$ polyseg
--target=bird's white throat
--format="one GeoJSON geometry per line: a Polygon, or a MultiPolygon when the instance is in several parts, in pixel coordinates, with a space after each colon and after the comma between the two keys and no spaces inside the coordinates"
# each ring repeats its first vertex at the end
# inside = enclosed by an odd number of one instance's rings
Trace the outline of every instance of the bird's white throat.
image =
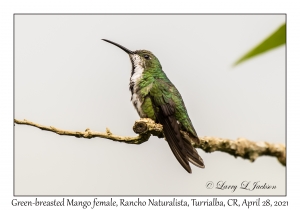
{"type": "Polygon", "coordinates": [[[131,57],[133,64],[133,71],[132,75],[130,79],[130,81],[136,83],[142,76],[144,69],[143,61],[140,57],[139,55],[135,54],[129,56],[131,57]]]}

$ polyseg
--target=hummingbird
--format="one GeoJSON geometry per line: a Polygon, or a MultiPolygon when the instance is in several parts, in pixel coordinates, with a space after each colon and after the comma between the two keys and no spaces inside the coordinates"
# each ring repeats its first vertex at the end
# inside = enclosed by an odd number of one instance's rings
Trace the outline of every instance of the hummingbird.
{"type": "Polygon", "coordinates": [[[119,44],[106,39],[101,39],[118,47],[126,52],[129,56],[132,66],[130,81],[129,86],[131,93],[131,101],[141,118],[149,118],[162,125],[163,127],[163,134],[171,150],[178,161],[188,173],[192,172],[189,162],[200,168],[204,168],[205,166],[203,160],[192,145],[191,141],[199,144],[199,139],[195,130],[189,117],[183,100],[179,92],[169,79],[163,70],[158,58],[151,52],[147,50],[140,50],[132,51],[119,44]],[[183,137],[180,131],[185,131],[189,137],[190,141],[183,137]]]}

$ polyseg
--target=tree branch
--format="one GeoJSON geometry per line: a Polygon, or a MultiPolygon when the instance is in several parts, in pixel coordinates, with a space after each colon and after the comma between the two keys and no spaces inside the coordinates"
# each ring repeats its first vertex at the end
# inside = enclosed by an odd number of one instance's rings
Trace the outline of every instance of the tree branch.
{"type": "MultiPolygon", "coordinates": [[[[248,140],[244,138],[239,138],[235,141],[228,139],[204,136],[199,138],[200,140],[200,144],[196,144],[192,142],[186,132],[182,131],[183,137],[191,141],[195,148],[200,148],[206,152],[222,151],[232,155],[235,157],[241,157],[245,159],[248,159],[252,162],[256,160],[259,156],[267,155],[277,157],[278,161],[284,166],[286,166],[286,147],[282,144],[276,144],[265,142],[253,142],[248,140]]],[[[49,127],[25,120],[20,120],[14,119],[15,124],[23,124],[28,125],[56,133],[60,135],[64,135],[73,136],[80,138],[91,138],[98,137],[131,144],[140,144],[146,142],[150,138],[151,134],[160,138],[163,138],[162,125],[156,123],[152,120],[148,118],[143,118],[136,121],[133,127],[134,132],[138,134],[136,137],[120,136],[112,134],[110,130],[107,127],[105,133],[91,131],[88,127],[84,132],[63,130],[50,126],[49,127]]]]}

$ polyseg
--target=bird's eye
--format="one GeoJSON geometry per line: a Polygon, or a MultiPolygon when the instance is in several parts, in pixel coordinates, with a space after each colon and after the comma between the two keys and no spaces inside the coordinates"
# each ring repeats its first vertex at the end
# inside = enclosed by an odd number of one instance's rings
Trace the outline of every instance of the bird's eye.
{"type": "Polygon", "coordinates": [[[145,53],[144,58],[149,59],[150,59],[150,56],[146,54],[145,53]]]}

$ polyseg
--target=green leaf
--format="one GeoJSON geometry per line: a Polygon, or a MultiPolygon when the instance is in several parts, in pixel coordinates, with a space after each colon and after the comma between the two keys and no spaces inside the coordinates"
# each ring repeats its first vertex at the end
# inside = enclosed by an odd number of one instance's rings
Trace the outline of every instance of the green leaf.
{"type": "Polygon", "coordinates": [[[253,57],[272,49],[282,45],[286,43],[286,24],[284,23],[283,25],[279,27],[279,28],[263,41],[247,53],[234,63],[234,66],[243,62],[253,57]]]}

